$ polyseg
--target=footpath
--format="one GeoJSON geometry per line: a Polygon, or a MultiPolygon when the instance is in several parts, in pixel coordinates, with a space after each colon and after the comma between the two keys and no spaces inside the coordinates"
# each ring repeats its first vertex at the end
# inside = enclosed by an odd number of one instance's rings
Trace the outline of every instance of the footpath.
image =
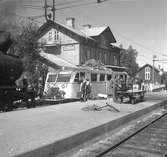
{"type": "Polygon", "coordinates": [[[121,112],[109,111],[107,107],[100,111],[84,111],[81,109],[87,106],[95,104],[95,105],[102,106],[106,104],[106,100],[99,100],[84,102],[76,102],[57,105],[36,108],[16,111],[4,113],[0,113],[0,157],[15,157],[13,156],[22,157],[50,157],[55,156],[61,153],[71,149],[98,136],[114,129],[151,111],[163,105],[167,104],[167,92],[159,92],[155,93],[151,93],[147,94],[144,102],[141,102],[134,105],[126,103],[119,104],[115,104],[112,102],[113,106],[121,112]]]}

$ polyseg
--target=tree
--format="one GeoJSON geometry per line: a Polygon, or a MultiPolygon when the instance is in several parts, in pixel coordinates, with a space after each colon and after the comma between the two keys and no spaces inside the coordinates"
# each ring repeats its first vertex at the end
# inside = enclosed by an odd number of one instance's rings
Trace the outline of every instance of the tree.
{"type": "Polygon", "coordinates": [[[23,66],[24,74],[27,76],[30,83],[35,85],[37,87],[38,80],[39,78],[43,78],[43,84],[44,86],[44,82],[47,72],[47,66],[44,64],[40,62],[39,50],[40,48],[37,40],[36,37],[37,32],[39,27],[33,22],[27,22],[21,21],[21,24],[16,26],[15,31],[12,32],[13,40],[14,41],[9,53],[11,53],[20,57],[23,62],[23,66]]]}
{"type": "MultiPolygon", "coordinates": [[[[129,46],[129,48],[127,49],[122,49],[121,53],[120,54],[120,65],[126,67],[127,69],[128,74],[132,77],[134,77],[136,74],[139,68],[137,61],[136,63],[137,54],[138,54],[136,50],[131,47],[133,46],[129,46]]],[[[122,48],[122,44],[120,47],[122,48]]]]}

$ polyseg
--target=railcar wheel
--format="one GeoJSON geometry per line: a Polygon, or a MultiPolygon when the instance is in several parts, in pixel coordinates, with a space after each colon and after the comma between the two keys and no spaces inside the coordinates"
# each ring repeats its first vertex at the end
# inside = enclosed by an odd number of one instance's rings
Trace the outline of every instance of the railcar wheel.
{"type": "Polygon", "coordinates": [[[131,101],[132,104],[135,104],[136,103],[136,99],[134,98],[132,98],[131,101]]]}

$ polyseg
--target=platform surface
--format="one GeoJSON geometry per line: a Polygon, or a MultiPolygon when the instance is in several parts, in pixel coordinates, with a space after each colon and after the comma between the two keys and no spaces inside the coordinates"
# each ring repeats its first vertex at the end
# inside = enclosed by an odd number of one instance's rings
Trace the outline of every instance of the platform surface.
{"type": "Polygon", "coordinates": [[[151,106],[161,102],[167,99],[167,92],[159,92],[159,93],[146,94],[146,100],[135,105],[125,103],[121,104],[112,104],[121,112],[112,112],[105,109],[101,111],[83,111],[82,108],[87,106],[95,104],[99,106],[105,105],[106,100],[100,100],[84,102],[76,102],[50,106],[34,108],[33,109],[21,110],[4,113],[0,113],[0,157],[9,157],[28,152],[35,149],[71,136],[87,130],[101,125],[119,118],[142,109],[147,108],[151,106]]]}

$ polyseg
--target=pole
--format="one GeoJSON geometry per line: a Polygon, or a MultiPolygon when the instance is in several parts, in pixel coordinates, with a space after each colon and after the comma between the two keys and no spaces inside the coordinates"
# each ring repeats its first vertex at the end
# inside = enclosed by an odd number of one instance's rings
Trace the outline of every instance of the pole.
{"type": "Polygon", "coordinates": [[[47,13],[47,9],[48,5],[47,4],[47,0],[45,0],[44,8],[45,10],[45,18],[47,22],[48,20],[47,13]]]}
{"type": "Polygon", "coordinates": [[[53,9],[52,7],[53,15],[53,23],[55,20],[55,10],[56,12],[55,4],[55,0],[53,0],[53,9]]]}
{"type": "Polygon", "coordinates": [[[153,86],[155,82],[155,61],[156,55],[153,55],[153,75],[152,73],[153,77],[153,86]]]}

